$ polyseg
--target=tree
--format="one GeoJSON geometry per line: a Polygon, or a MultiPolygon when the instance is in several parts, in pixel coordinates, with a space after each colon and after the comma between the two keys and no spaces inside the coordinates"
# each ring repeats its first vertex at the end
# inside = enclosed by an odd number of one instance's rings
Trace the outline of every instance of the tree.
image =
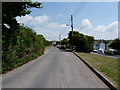
{"type": "Polygon", "coordinates": [[[62,45],[68,45],[69,43],[68,44],[68,39],[66,38],[64,38],[61,42],[62,45]]]}
{"type": "Polygon", "coordinates": [[[73,37],[72,35],[72,31],[70,31],[68,35],[69,43],[71,46],[73,42],[73,46],[77,44],[78,43],[78,39],[83,37],[84,35],[79,33],[78,31],[73,31],[73,37]]]}
{"type": "Polygon", "coordinates": [[[29,61],[42,54],[44,50],[45,44],[45,40],[43,36],[41,35],[36,35],[36,33],[31,29],[27,27],[21,26],[20,25],[17,21],[16,18],[18,16],[25,16],[26,14],[30,14],[31,11],[29,10],[33,7],[38,8],[42,8],[41,5],[43,3],[34,2],[36,3],[28,2],[3,2],[2,5],[2,52],[2,73],[3,73],[14,68],[19,66],[29,61]]]}
{"type": "Polygon", "coordinates": [[[94,38],[94,37],[86,35],[87,39],[88,39],[89,49],[88,51],[90,52],[93,51],[93,47],[95,39],[94,38]]]}
{"type": "Polygon", "coordinates": [[[54,45],[60,45],[62,43],[60,41],[56,41],[56,44],[54,45]]]}
{"type": "Polygon", "coordinates": [[[108,44],[109,42],[110,41],[104,40],[103,39],[103,43],[108,44]]]}
{"type": "Polygon", "coordinates": [[[118,38],[116,39],[114,39],[110,45],[110,47],[112,47],[114,49],[118,50],[120,53],[120,39],[118,38]]]}
{"type": "Polygon", "coordinates": [[[34,7],[37,8],[42,8],[41,5],[43,3],[34,2],[36,3],[28,2],[3,2],[2,5],[2,30],[3,28],[2,32],[3,48],[4,50],[8,50],[10,45],[10,42],[13,36],[15,37],[15,35],[13,34],[19,33],[19,24],[16,19],[17,16],[25,16],[26,14],[30,14],[31,10],[30,12],[30,8],[34,7]]]}
{"type": "Polygon", "coordinates": [[[81,33],[79,33],[78,31],[73,31],[73,37],[72,37],[72,32],[70,31],[69,34],[68,34],[69,36],[68,35],[69,43],[70,45],[72,45],[72,42],[73,42],[73,46],[75,46],[76,47],[75,50],[77,50],[77,51],[81,51],[81,52],[91,52],[93,48],[92,47],[93,47],[93,43],[94,43],[94,37],[91,36],[86,36],[81,33]],[[72,41],[73,40],[73,41],[72,41]]]}

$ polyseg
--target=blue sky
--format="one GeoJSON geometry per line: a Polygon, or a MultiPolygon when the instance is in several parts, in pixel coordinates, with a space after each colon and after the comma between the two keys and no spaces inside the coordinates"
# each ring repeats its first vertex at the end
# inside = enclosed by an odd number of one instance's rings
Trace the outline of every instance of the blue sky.
{"type": "Polygon", "coordinates": [[[74,30],[78,31],[86,35],[90,35],[94,37],[96,39],[114,39],[118,37],[117,31],[118,19],[118,3],[116,2],[43,2],[42,6],[44,7],[40,9],[32,8],[32,13],[24,17],[17,17],[18,22],[22,23],[26,23],[24,24],[31,27],[39,34],[43,34],[47,40],[59,40],[59,34],[61,34],[62,38],[62,39],[66,37],[71,28],[70,29],[70,16],[72,13],[74,20],[74,30]],[[69,26],[65,26],[67,23],[69,26]]]}

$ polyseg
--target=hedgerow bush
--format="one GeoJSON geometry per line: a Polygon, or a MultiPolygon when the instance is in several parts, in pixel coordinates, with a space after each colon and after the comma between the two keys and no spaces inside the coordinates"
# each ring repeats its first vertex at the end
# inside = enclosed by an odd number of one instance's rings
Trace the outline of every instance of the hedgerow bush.
{"type": "Polygon", "coordinates": [[[38,35],[30,28],[22,26],[21,25],[18,31],[20,32],[16,32],[13,36],[12,34],[9,44],[10,42],[8,49],[6,49],[5,44],[6,44],[8,43],[4,43],[4,38],[3,41],[3,46],[2,61],[2,73],[4,73],[15,68],[20,66],[30,61],[43,54],[44,52],[45,47],[46,45],[46,41],[44,37],[42,36],[44,35],[38,35]]]}

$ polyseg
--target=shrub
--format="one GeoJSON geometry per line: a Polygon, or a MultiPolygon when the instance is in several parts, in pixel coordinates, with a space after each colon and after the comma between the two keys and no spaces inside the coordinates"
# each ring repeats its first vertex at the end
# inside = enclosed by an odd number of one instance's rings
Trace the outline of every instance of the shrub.
{"type": "MultiPolygon", "coordinates": [[[[3,55],[2,60],[3,60],[2,65],[2,73],[6,73],[4,72],[11,70],[24,64],[30,61],[43,54],[44,52],[44,50],[46,42],[45,38],[41,35],[37,35],[33,30],[27,27],[20,26],[19,33],[16,33],[11,37],[12,39],[10,42],[9,48],[7,50],[5,46],[7,45],[3,45],[3,50],[2,57],[3,55]]],[[[3,43],[6,44],[8,43],[3,43]]],[[[3,40],[4,42],[4,39],[3,40]]]]}
{"type": "Polygon", "coordinates": [[[105,54],[109,55],[113,55],[113,52],[111,51],[105,51],[105,54]]]}

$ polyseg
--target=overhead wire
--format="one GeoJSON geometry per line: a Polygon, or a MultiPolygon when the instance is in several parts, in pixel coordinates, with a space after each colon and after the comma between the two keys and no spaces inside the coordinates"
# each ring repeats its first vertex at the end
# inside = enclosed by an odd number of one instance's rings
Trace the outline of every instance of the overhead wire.
{"type": "MultiPolygon", "coordinates": [[[[82,4],[80,2],[79,4],[75,10],[73,11],[72,15],[74,15],[74,17],[78,15],[83,8],[87,5],[87,2],[82,4]]],[[[63,23],[63,21],[67,22],[66,25],[66,26],[70,26],[70,23],[71,19],[70,18],[66,21],[67,20],[62,20],[63,23]]],[[[38,28],[39,30],[40,26],[39,24],[37,25],[32,25],[33,30],[34,28],[38,28]]],[[[60,34],[62,35],[64,33],[63,30],[62,30],[60,34]]],[[[67,28],[63,29],[66,30],[66,29],[67,28]]],[[[51,20],[51,22],[52,22],[52,21],[51,20]]]]}
{"type": "Polygon", "coordinates": [[[80,2],[79,4],[72,14],[74,17],[78,15],[80,12],[81,10],[82,12],[82,9],[89,3],[87,2],[80,2]],[[81,5],[81,3],[82,3],[82,4],[81,5]]]}
{"type": "MultiPolygon", "coordinates": [[[[92,9],[94,10],[90,10],[90,11],[86,13],[86,15],[90,15],[90,13],[93,13],[96,9],[102,5],[100,2],[99,4],[95,5],[97,6],[92,9]]],[[[81,30],[81,26],[80,25],[79,32],[81,30]]]]}
{"type": "MultiPolygon", "coordinates": [[[[80,2],[76,9],[75,9],[71,15],[74,15],[74,17],[78,15],[83,8],[87,5],[87,2],[82,4],[80,3],[82,2],[80,2]]],[[[67,21],[66,26],[70,26],[71,19],[69,18],[67,21]]],[[[61,35],[63,33],[62,31],[61,35]]],[[[64,28],[64,30],[65,30],[65,29],[64,28]]]]}
{"type": "MultiPolygon", "coordinates": [[[[88,3],[89,2],[82,2],[83,4],[82,3],[81,5],[81,1],[75,10],[74,10],[72,14],[74,17],[75,19],[78,15],[84,8],[88,3]]],[[[40,26],[38,23],[37,25],[33,24],[35,25],[31,24],[33,25],[29,24],[29,26],[33,29],[38,28],[39,30],[40,26]]],[[[65,24],[67,25],[65,26],[70,26],[70,23],[71,19],[70,18],[66,21],[67,20],[61,20],[68,23],[65,24]]],[[[98,7],[98,4],[96,7],[92,12],[98,7]]],[[[63,31],[60,33],[63,34],[63,31]]],[[[50,21],[48,22],[52,22],[54,21],[50,21]]],[[[66,29],[65,27],[64,31],[66,29]]],[[[90,12],[91,14],[91,11],[89,11],[90,12]]],[[[79,16],[80,16],[80,15],[79,14],[79,16]]]]}

